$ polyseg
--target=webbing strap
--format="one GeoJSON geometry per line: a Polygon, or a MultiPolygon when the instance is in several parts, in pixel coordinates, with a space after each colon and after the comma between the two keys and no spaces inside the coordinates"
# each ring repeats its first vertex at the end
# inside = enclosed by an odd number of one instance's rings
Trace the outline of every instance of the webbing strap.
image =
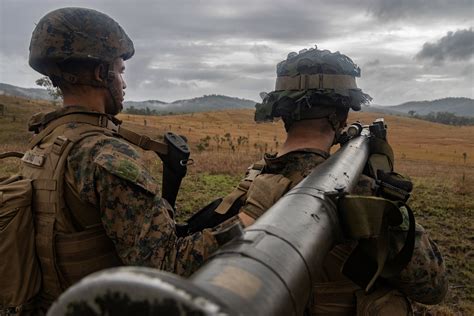
{"type": "Polygon", "coordinates": [[[248,191],[251,184],[260,173],[264,170],[265,164],[263,160],[256,163],[249,167],[246,176],[231,193],[226,196],[215,210],[216,213],[221,214],[226,214],[235,202],[247,194],[248,191]]]}
{"type": "Polygon", "coordinates": [[[32,181],[33,187],[36,190],[38,190],[55,191],[57,188],[57,181],[53,179],[35,179],[32,181]]]}
{"type": "Polygon", "coordinates": [[[55,130],[59,126],[69,123],[84,123],[105,128],[114,131],[118,130],[118,126],[116,125],[104,115],[83,114],[77,113],[71,113],[60,117],[51,122],[32,139],[29,144],[29,148],[32,148],[40,143],[44,138],[55,130]]]}
{"type": "Polygon", "coordinates": [[[49,174],[45,174],[46,178],[33,180],[33,186],[37,201],[35,202],[36,238],[37,253],[40,259],[43,277],[43,288],[47,299],[56,297],[65,289],[62,275],[56,260],[55,225],[57,214],[64,206],[64,201],[61,196],[62,192],[65,165],[67,160],[67,156],[75,144],[64,137],[58,142],[54,141],[53,146],[50,147],[49,158],[51,162],[49,174]],[[54,144],[58,145],[55,148],[54,144]]]}
{"type": "Polygon", "coordinates": [[[60,117],[51,122],[39,133],[35,136],[29,144],[29,148],[32,148],[41,142],[42,139],[56,129],[58,126],[69,123],[83,123],[105,128],[118,135],[133,144],[145,150],[151,150],[159,154],[166,155],[168,154],[168,144],[150,139],[148,136],[138,134],[121,126],[116,124],[105,115],[98,113],[71,113],[60,117]]]}
{"type": "Polygon", "coordinates": [[[381,274],[384,277],[392,277],[399,274],[403,269],[410,261],[412,257],[415,245],[415,233],[416,223],[413,211],[407,204],[399,203],[399,207],[402,206],[407,210],[409,221],[409,226],[404,246],[402,248],[396,256],[386,263],[384,269],[381,274]]]}
{"type": "Polygon", "coordinates": [[[296,76],[285,76],[277,77],[275,88],[275,91],[290,90],[324,89],[346,90],[353,89],[357,89],[355,77],[348,75],[324,74],[313,74],[309,75],[305,74],[303,74],[296,76]]]}
{"type": "Polygon", "coordinates": [[[145,150],[150,150],[162,155],[168,155],[168,145],[165,143],[159,142],[151,139],[145,135],[138,134],[130,130],[124,128],[120,126],[118,130],[118,134],[123,138],[133,144],[145,150]]]}
{"type": "Polygon", "coordinates": [[[239,183],[239,184],[231,193],[226,196],[215,210],[216,213],[221,214],[226,214],[235,202],[246,194],[250,186],[250,182],[248,181],[243,181],[239,183]]]}
{"type": "Polygon", "coordinates": [[[2,153],[0,153],[0,159],[12,157],[21,158],[23,157],[24,153],[12,151],[8,152],[2,153]]]}

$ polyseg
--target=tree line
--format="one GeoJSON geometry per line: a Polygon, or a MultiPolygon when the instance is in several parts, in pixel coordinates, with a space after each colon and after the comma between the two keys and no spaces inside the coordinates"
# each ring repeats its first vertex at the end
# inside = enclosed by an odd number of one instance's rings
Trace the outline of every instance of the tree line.
{"type": "Polygon", "coordinates": [[[408,114],[412,117],[433,122],[449,125],[461,126],[462,125],[474,125],[474,117],[458,116],[451,112],[431,112],[425,115],[421,115],[416,113],[416,111],[409,111],[408,114]]]}
{"type": "Polygon", "coordinates": [[[124,113],[138,115],[144,115],[148,116],[159,115],[172,115],[176,113],[169,111],[159,111],[155,109],[150,109],[149,107],[143,108],[136,108],[133,106],[127,107],[129,108],[124,109],[124,113]]]}

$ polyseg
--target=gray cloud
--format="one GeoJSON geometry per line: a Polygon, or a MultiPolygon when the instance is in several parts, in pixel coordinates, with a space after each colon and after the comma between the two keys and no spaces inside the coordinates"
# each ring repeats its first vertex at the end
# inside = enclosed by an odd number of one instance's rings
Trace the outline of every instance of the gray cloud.
{"type": "Polygon", "coordinates": [[[468,60],[474,56],[474,33],[472,28],[469,29],[461,30],[454,32],[449,32],[435,43],[425,43],[422,49],[416,54],[415,58],[419,60],[432,60],[438,64],[446,60],[453,60],[457,61],[462,60],[468,60]]]}
{"type": "MultiPolygon", "coordinates": [[[[454,63],[435,66],[430,64],[426,65],[421,65],[415,60],[409,56],[394,56],[385,54],[380,56],[380,62],[377,66],[366,68],[358,82],[359,86],[373,97],[375,104],[393,105],[401,103],[405,100],[429,100],[438,99],[450,96],[456,96],[465,95],[469,88],[472,92],[473,81],[473,70],[472,66],[467,66],[463,63],[454,63]]],[[[467,96],[472,97],[469,93],[467,96]]]]}
{"type": "Polygon", "coordinates": [[[363,68],[368,68],[375,67],[380,65],[380,61],[379,59],[375,59],[375,60],[370,61],[365,64],[363,68]]]}
{"type": "MultiPolygon", "coordinates": [[[[458,91],[460,96],[472,96],[472,67],[461,69],[454,67],[434,66],[430,63],[422,65],[412,58],[417,52],[414,48],[433,41],[433,36],[441,37],[446,31],[439,28],[440,20],[453,29],[464,29],[472,26],[472,0],[364,0],[358,1],[336,0],[331,1],[315,0],[242,0],[238,1],[220,0],[197,1],[193,0],[136,0],[75,0],[73,4],[68,0],[0,0],[0,81],[23,86],[34,86],[34,81],[39,75],[28,67],[27,62],[29,40],[35,23],[46,13],[57,8],[71,5],[92,8],[108,14],[120,23],[135,43],[136,55],[126,63],[127,100],[161,99],[167,101],[215,93],[253,99],[257,99],[259,91],[270,91],[274,85],[276,63],[285,58],[288,53],[317,44],[321,48],[342,51],[362,67],[361,87],[375,97],[375,102],[384,104],[408,101],[408,98],[424,99],[430,97],[430,88],[443,84],[437,93],[441,94],[445,91],[458,91]],[[441,77],[441,69],[446,77],[441,77]]],[[[446,54],[445,60],[457,58],[446,54]]]]}
{"type": "Polygon", "coordinates": [[[444,0],[368,0],[368,12],[381,20],[385,20],[424,19],[437,19],[438,21],[452,18],[463,19],[468,21],[472,21],[472,17],[474,4],[473,0],[452,0],[448,1],[444,0]]]}

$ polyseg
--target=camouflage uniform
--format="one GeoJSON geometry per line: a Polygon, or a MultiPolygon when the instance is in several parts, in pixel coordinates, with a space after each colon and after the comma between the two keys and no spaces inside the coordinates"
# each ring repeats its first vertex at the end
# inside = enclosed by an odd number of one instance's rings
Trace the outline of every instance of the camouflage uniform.
{"type": "MultiPolygon", "coordinates": [[[[65,178],[68,187],[79,200],[100,212],[100,219],[108,236],[113,242],[120,258],[124,264],[154,267],[184,275],[189,275],[218,247],[211,229],[187,237],[177,238],[173,210],[166,200],[162,199],[159,194],[159,185],[145,166],[140,150],[124,140],[104,135],[87,137],[75,146],[68,157],[65,178]]],[[[78,212],[71,212],[72,221],[78,223],[77,226],[81,226],[81,218],[74,218],[78,212]]],[[[81,126],[76,123],[68,123],[66,129],[73,130],[81,126]]],[[[59,223],[57,227],[59,232],[68,233],[66,226],[59,223]]]]}
{"type": "MultiPolygon", "coordinates": [[[[442,300],[446,293],[447,287],[447,277],[444,262],[438,247],[429,237],[423,227],[417,224],[416,231],[415,249],[411,260],[398,277],[387,280],[380,280],[378,286],[398,289],[402,293],[412,300],[427,304],[435,304],[442,300]]],[[[337,314],[346,314],[351,315],[356,313],[356,302],[364,298],[363,290],[344,276],[340,271],[344,262],[356,244],[352,240],[336,245],[326,258],[323,270],[317,277],[314,292],[312,311],[317,314],[333,313],[336,305],[337,314]]],[[[311,172],[313,168],[325,161],[329,154],[317,149],[300,149],[278,157],[269,154],[265,155],[265,166],[261,175],[257,176],[254,181],[266,174],[279,174],[291,180],[288,190],[293,187],[311,172]]],[[[255,219],[262,214],[273,204],[262,197],[263,203],[255,203],[255,197],[247,200],[241,210],[255,219]]],[[[404,222],[399,226],[392,230],[391,239],[392,249],[398,251],[403,246],[408,228],[408,217],[405,215],[404,222]]],[[[373,195],[373,179],[363,175],[353,193],[360,195],[373,195]]],[[[259,191],[258,186],[250,186],[247,196],[259,191]]],[[[273,203],[280,197],[275,196],[273,203]]]]}
{"type": "MultiPolygon", "coordinates": [[[[44,310],[67,288],[85,276],[99,270],[123,264],[153,267],[188,276],[218,247],[212,228],[184,237],[178,237],[172,207],[161,197],[158,184],[146,168],[140,151],[131,144],[154,151],[167,159],[171,156],[166,146],[120,127],[120,122],[112,116],[122,111],[126,83],[123,78],[124,62],[132,57],[135,51],[133,43],[119,24],[106,14],[91,9],[70,7],[54,10],[45,15],[36,25],[31,37],[29,63],[33,69],[49,77],[53,85],[64,93],[65,107],[51,113],[35,115],[30,122],[30,130],[36,132],[22,160],[21,176],[31,182],[35,248],[31,256],[36,259],[32,265],[42,272],[33,290],[13,304],[15,309],[26,304],[44,310]],[[119,132],[128,133],[129,138],[119,132]]],[[[15,291],[24,285],[17,282],[15,291]]]]}
{"type": "Polygon", "coordinates": [[[189,276],[217,249],[218,243],[215,237],[226,224],[212,229],[205,229],[196,233],[178,236],[173,209],[165,199],[161,198],[158,184],[145,166],[141,148],[136,147],[130,142],[119,136],[121,132],[115,127],[111,127],[117,120],[111,116],[79,106],[69,106],[44,115],[36,115],[30,122],[30,128],[38,133],[29,144],[30,148],[22,159],[21,175],[26,179],[30,179],[33,187],[32,209],[35,231],[35,252],[41,268],[40,290],[33,303],[45,311],[55,299],[70,286],[89,274],[103,269],[121,265],[147,266],[176,273],[182,276],[189,276]]]}

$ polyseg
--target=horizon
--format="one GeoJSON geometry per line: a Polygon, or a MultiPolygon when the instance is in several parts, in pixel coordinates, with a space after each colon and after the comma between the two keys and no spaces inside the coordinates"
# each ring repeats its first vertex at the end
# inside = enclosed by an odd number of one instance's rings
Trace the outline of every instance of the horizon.
{"type": "MultiPolygon", "coordinates": [[[[234,98],[239,99],[245,101],[251,101],[256,103],[260,102],[255,100],[243,98],[236,96],[227,95],[214,93],[205,94],[198,96],[192,96],[186,99],[180,98],[170,101],[164,101],[159,99],[131,100],[125,100],[124,103],[130,102],[134,102],[138,103],[143,102],[161,102],[165,104],[172,104],[179,101],[185,101],[189,100],[215,96],[219,97],[219,96],[223,97],[234,98]]],[[[474,98],[469,97],[457,96],[447,96],[443,97],[434,99],[414,100],[403,101],[403,102],[396,104],[382,104],[370,103],[365,106],[378,106],[383,107],[398,106],[402,105],[406,103],[417,102],[433,102],[442,100],[447,99],[463,99],[474,100],[474,98]]],[[[40,86],[30,87],[32,88],[26,87],[22,87],[10,84],[11,83],[0,82],[0,84],[4,84],[12,86],[17,88],[28,89],[38,89],[47,92],[46,88],[40,86]]]]}
{"type": "MultiPolygon", "coordinates": [[[[179,101],[185,101],[189,100],[215,96],[220,97],[224,97],[243,100],[246,101],[251,101],[256,103],[260,102],[250,99],[242,98],[235,96],[213,93],[208,94],[204,94],[200,96],[192,96],[186,99],[179,98],[168,102],[161,100],[157,99],[135,100],[125,100],[124,103],[131,102],[161,102],[165,104],[172,104],[179,101]]],[[[384,107],[397,106],[402,105],[406,103],[417,102],[432,102],[441,100],[446,99],[463,99],[474,100],[474,98],[458,96],[447,96],[442,98],[419,100],[410,100],[402,102],[398,104],[382,104],[370,103],[365,106],[377,106],[384,107]]],[[[0,82],[0,84],[4,84],[12,86],[17,88],[28,89],[38,89],[47,92],[46,88],[40,86],[32,87],[32,88],[16,86],[9,83],[4,82],[0,82]]]]}

